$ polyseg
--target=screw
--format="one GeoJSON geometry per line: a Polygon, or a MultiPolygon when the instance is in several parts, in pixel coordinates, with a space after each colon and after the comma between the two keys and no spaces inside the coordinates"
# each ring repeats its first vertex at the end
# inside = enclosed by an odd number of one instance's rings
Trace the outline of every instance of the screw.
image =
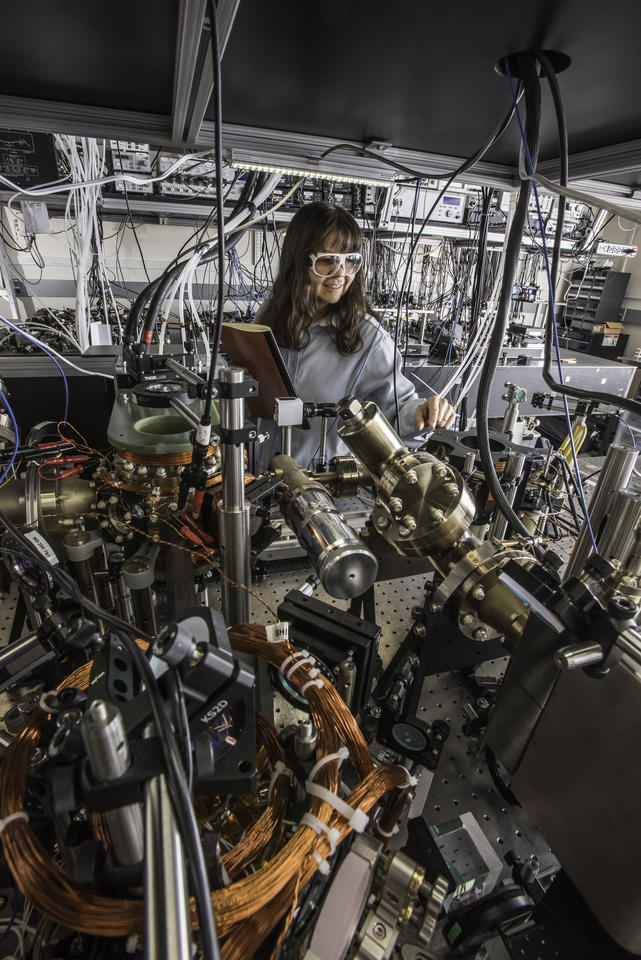
{"type": "Polygon", "coordinates": [[[435,477],[440,478],[444,477],[447,473],[447,468],[439,463],[438,465],[433,468],[433,473],[435,477]]]}
{"type": "Polygon", "coordinates": [[[412,607],[411,614],[412,618],[418,620],[422,615],[423,611],[423,607],[419,605],[412,607]]]}
{"type": "Polygon", "coordinates": [[[408,528],[409,532],[415,530],[417,525],[414,517],[409,514],[403,516],[401,521],[404,527],[408,528]]]}
{"type": "Polygon", "coordinates": [[[429,606],[429,612],[433,614],[438,614],[441,610],[441,605],[437,603],[431,603],[429,606]]]}
{"type": "Polygon", "coordinates": [[[473,638],[477,641],[482,642],[486,640],[487,636],[487,632],[485,628],[480,627],[473,631],[473,638]]]}
{"type": "Polygon", "coordinates": [[[118,498],[115,496],[110,496],[108,501],[110,505],[115,506],[118,502],[118,498]]]}
{"type": "Polygon", "coordinates": [[[473,600],[480,602],[484,600],[486,596],[484,589],[480,586],[476,586],[471,592],[471,596],[473,600]]]}
{"type": "Polygon", "coordinates": [[[474,623],[476,618],[472,613],[464,614],[461,619],[461,623],[466,626],[470,626],[474,623]]]}
{"type": "Polygon", "coordinates": [[[416,636],[422,638],[427,635],[427,630],[424,624],[420,623],[416,623],[414,626],[414,632],[416,636]]]}
{"type": "Polygon", "coordinates": [[[255,439],[256,437],[256,431],[254,430],[250,430],[248,433],[248,438],[251,439],[255,439]]]}
{"type": "Polygon", "coordinates": [[[387,932],[385,925],[379,921],[373,925],[372,929],[372,933],[375,938],[379,940],[384,940],[386,936],[387,932]]]}
{"type": "Polygon", "coordinates": [[[406,473],[405,478],[406,482],[411,485],[415,485],[418,481],[418,477],[415,470],[410,470],[406,473]]]}
{"type": "Polygon", "coordinates": [[[452,497],[456,497],[459,493],[459,489],[456,483],[447,483],[444,488],[446,493],[452,497]]]}
{"type": "Polygon", "coordinates": [[[389,504],[390,509],[395,513],[400,513],[403,508],[403,504],[400,498],[394,497],[390,499],[389,504]]]}
{"type": "Polygon", "coordinates": [[[375,522],[377,527],[382,530],[389,528],[391,522],[384,516],[377,517],[375,522]]]}
{"type": "Polygon", "coordinates": [[[398,529],[399,535],[402,537],[407,537],[410,535],[411,531],[405,526],[401,525],[398,529]]]}

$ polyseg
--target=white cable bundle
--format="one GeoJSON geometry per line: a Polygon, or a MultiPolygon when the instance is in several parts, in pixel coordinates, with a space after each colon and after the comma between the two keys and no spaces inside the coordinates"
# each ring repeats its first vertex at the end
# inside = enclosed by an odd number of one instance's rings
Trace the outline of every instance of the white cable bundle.
{"type": "Polygon", "coordinates": [[[77,138],[61,134],[58,138],[58,144],[65,152],[69,161],[73,186],[70,190],[65,210],[65,225],[76,283],[76,332],[81,351],[85,352],[90,344],[91,305],[90,300],[89,280],[92,269],[95,265],[100,285],[103,315],[105,323],[109,324],[107,294],[113,304],[119,328],[120,324],[119,314],[107,275],[97,212],[102,190],[99,180],[103,173],[105,148],[105,142],[89,138],[77,138]]]}

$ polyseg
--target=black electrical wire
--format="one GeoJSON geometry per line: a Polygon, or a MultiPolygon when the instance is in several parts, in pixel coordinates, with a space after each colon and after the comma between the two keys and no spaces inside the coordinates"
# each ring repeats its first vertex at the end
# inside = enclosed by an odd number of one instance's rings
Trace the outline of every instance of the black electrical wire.
{"type": "Polygon", "coordinates": [[[0,512],[0,521],[20,545],[20,551],[1,550],[24,557],[25,553],[31,561],[45,570],[57,586],[95,617],[114,627],[137,667],[146,689],[166,767],[167,783],[178,825],[185,847],[187,864],[191,874],[193,891],[198,911],[203,957],[207,960],[219,960],[219,950],[214,923],[208,876],[197,823],[175,735],[155,676],[144,654],[135,640],[140,637],[151,643],[151,637],[135,626],[109,613],[83,595],[78,584],[58,565],[53,565],[35,548],[21,530],[14,525],[4,513],[0,512]]]}
{"type": "MultiPolygon", "coordinates": [[[[480,215],[478,245],[478,252],[471,299],[470,316],[470,339],[474,331],[479,319],[483,298],[484,279],[487,262],[489,223],[489,215],[494,191],[483,189],[480,215]]],[[[465,398],[461,405],[459,429],[465,430],[467,425],[467,404],[465,398]]],[[[459,395],[463,392],[469,376],[469,368],[464,373],[461,379],[459,395]]]]}
{"type": "MultiPolygon", "coordinates": [[[[497,141],[503,134],[509,125],[515,112],[515,105],[511,103],[507,113],[492,134],[489,140],[471,157],[465,160],[449,177],[445,185],[439,192],[434,202],[428,211],[414,240],[409,252],[400,289],[396,321],[397,329],[400,322],[401,305],[411,266],[412,261],[421,238],[431,216],[453,181],[473,167],[497,141]]],[[[395,404],[398,424],[398,397],[396,387],[396,377],[394,377],[395,404]]],[[[414,176],[424,177],[429,175],[411,170],[414,176]]],[[[518,103],[521,91],[517,89],[516,102],[518,103]]],[[[397,336],[395,331],[395,345],[397,342],[397,336]]],[[[409,168],[405,168],[405,172],[409,172],[409,168]]],[[[322,156],[328,155],[328,150],[322,156]]]]}
{"type": "MultiPolygon", "coordinates": [[[[491,454],[488,422],[490,389],[503,345],[524,228],[527,216],[530,192],[530,180],[522,180],[515,211],[505,248],[504,269],[498,306],[479,383],[477,398],[477,436],[482,467],[491,493],[498,509],[506,518],[512,529],[522,537],[529,538],[531,534],[513,509],[506,497],[497,475],[491,454]]],[[[534,55],[529,52],[518,56],[519,72],[524,79],[526,110],[526,134],[534,169],[538,156],[540,125],[540,88],[534,55]]]]}
{"type": "MultiPolygon", "coordinates": [[[[552,374],[553,318],[552,314],[553,306],[551,301],[548,306],[544,344],[543,378],[550,389],[558,393],[579,399],[592,400],[622,408],[634,413],[641,415],[641,402],[625,397],[618,397],[612,394],[568,386],[555,380],[552,374]]],[[[548,57],[544,52],[540,51],[536,55],[550,87],[557,121],[560,158],[560,186],[565,187],[568,182],[568,145],[567,124],[563,102],[557,77],[548,57]]],[[[560,195],[557,223],[554,239],[551,273],[551,288],[555,289],[560,257],[565,197],[560,195]]]]}
{"type": "Polygon", "coordinates": [[[210,20],[210,33],[214,86],[213,92],[215,124],[215,150],[218,220],[218,242],[217,246],[218,262],[218,285],[217,312],[211,348],[211,354],[203,412],[200,424],[204,427],[211,425],[211,407],[224,315],[225,287],[225,235],[222,168],[223,161],[222,144],[222,98],[221,65],[216,5],[215,0],[208,0],[208,5],[210,20]]]}

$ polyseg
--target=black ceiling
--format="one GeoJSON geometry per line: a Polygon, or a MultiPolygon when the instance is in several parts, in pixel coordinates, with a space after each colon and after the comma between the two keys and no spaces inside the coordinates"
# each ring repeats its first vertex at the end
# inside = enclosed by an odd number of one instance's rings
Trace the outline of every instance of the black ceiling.
{"type": "MultiPolygon", "coordinates": [[[[294,0],[241,0],[224,61],[224,112],[226,121],[360,141],[376,138],[391,141],[395,146],[458,157],[469,155],[484,142],[509,105],[508,81],[494,73],[494,63],[508,53],[535,47],[563,51],[572,58],[572,65],[560,78],[567,107],[571,152],[581,151],[641,137],[641,58],[637,42],[641,32],[641,3],[622,0],[466,0],[431,2],[416,0],[316,0],[310,4],[294,0]]],[[[550,109],[545,110],[541,159],[557,155],[555,127],[550,109]]],[[[515,163],[516,133],[498,145],[488,158],[503,163],[515,163]]]]}
{"type": "MultiPolygon", "coordinates": [[[[465,0],[432,2],[421,0],[241,0],[223,61],[223,114],[226,123],[356,141],[385,140],[400,148],[455,157],[467,156],[483,143],[509,104],[508,82],[494,72],[494,62],[508,53],[536,46],[566,52],[573,64],[561,77],[573,153],[641,139],[641,58],[637,49],[641,32],[641,2],[633,0],[465,0]]],[[[0,34],[0,96],[51,101],[51,130],[64,114],[60,104],[78,104],[99,109],[107,107],[167,118],[170,130],[179,0],[38,0],[4,1],[0,34]]],[[[545,102],[541,159],[558,154],[552,110],[545,102]]],[[[497,163],[515,165],[518,145],[515,129],[487,157],[497,163]]],[[[628,172],[618,179],[629,184],[637,174],[628,172]]],[[[23,127],[30,128],[27,107],[23,127]]]]}
{"type": "Polygon", "coordinates": [[[105,4],[95,0],[4,0],[0,25],[0,94],[101,107],[106,107],[169,115],[172,108],[173,73],[176,42],[177,3],[170,0],[109,0],[105,4]]]}

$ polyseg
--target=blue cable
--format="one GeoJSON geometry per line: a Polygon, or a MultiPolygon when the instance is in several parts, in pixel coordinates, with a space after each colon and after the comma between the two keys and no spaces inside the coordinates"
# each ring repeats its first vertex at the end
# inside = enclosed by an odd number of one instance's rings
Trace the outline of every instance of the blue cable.
{"type": "MultiPolygon", "coordinates": [[[[533,192],[535,200],[542,242],[546,273],[549,291],[549,310],[552,326],[555,350],[560,382],[564,381],[561,361],[554,292],[548,253],[545,226],[542,216],[536,181],[532,181],[533,192]]],[[[563,403],[576,478],[576,485],[585,520],[594,551],[597,552],[597,546],[591,525],[587,505],[585,499],[574,440],[568,404],[566,395],[562,394],[563,403]]],[[[534,166],[530,153],[525,132],[521,118],[508,60],[505,60],[507,76],[514,105],[517,120],[525,152],[530,174],[534,173],[534,166]]]]}
{"type": "Polygon", "coordinates": [[[65,401],[64,422],[68,421],[69,407],[69,391],[68,380],[60,364],[55,357],[51,354],[47,348],[27,332],[21,329],[5,318],[0,315],[0,321],[8,326],[21,336],[26,338],[42,351],[54,362],[63,378],[65,393],[65,401]]]}
{"type": "Polygon", "coordinates": [[[4,405],[12,421],[14,430],[14,448],[12,456],[0,479],[0,485],[2,484],[10,472],[15,462],[19,445],[19,433],[17,423],[12,409],[5,394],[0,389],[0,399],[4,405]]]}

